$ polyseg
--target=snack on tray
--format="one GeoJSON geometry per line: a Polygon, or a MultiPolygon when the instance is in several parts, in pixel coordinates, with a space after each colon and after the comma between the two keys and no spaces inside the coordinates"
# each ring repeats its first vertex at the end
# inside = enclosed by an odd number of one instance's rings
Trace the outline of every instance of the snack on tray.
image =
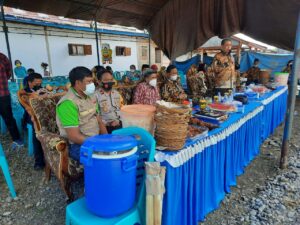
{"type": "Polygon", "coordinates": [[[197,136],[205,133],[205,137],[206,136],[208,129],[209,128],[196,126],[190,125],[188,127],[188,132],[187,137],[189,138],[193,138],[197,136]]]}
{"type": "Polygon", "coordinates": [[[254,91],[252,92],[255,92],[261,94],[263,94],[267,92],[269,90],[264,86],[255,86],[250,88],[254,91]]]}
{"type": "Polygon", "coordinates": [[[219,127],[219,126],[216,125],[211,123],[205,122],[201,120],[194,117],[192,117],[191,119],[190,117],[190,122],[188,122],[192,125],[200,126],[202,127],[206,127],[210,130],[212,130],[219,127]]]}
{"type": "Polygon", "coordinates": [[[236,111],[236,107],[234,105],[228,104],[216,103],[212,103],[208,105],[211,110],[221,111],[226,112],[234,112],[236,111]]]}

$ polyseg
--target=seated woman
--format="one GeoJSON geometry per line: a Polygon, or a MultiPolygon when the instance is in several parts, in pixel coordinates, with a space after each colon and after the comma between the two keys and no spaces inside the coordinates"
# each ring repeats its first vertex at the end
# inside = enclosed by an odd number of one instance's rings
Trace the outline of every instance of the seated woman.
{"type": "Polygon", "coordinates": [[[144,76],[142,82],[138,84],[135,90],[133,103],[136,104],[155,105],[156,101],[160,99],[160,95],[159,90],[157,86],[157,74],[155,71],[151,70],[147,70],[144,74],[144,76]]]}
{"type": "Polygon", "coordinates": [[[112,88],[115,83],[113,77],[113,76],[110,70],[103,70],[97,73],[99,88],[96,92],[96,97],[98,104],[100,108],[100,113],[103,121],[106,127],[108,133],[111,133],[113,130],[118,129],[122,127],[120,119],[120,110],[122,103],[122,98],[118,91],[112,88]]]}
{"type": "Polygon", "coordinates": [[[197,69],[196,65],[192,65],[190,69],[188,70],[187,75],[187,83],[193,97],[193,99],[198,99],[202,97],[206,94],[207,88],[205,82],[205,76],[203,72],[202,71],[198,72],[197,69]]]}
{"type": "Polygon", "coordinates": [[[161,98],[166,101],[168,102],[181,103],[188,98],[182,87],[179,80],[177,68],[173,65],[169,65],[167,68],[166,73],[166,80],[162,86],[161,89],[161,98]]]}

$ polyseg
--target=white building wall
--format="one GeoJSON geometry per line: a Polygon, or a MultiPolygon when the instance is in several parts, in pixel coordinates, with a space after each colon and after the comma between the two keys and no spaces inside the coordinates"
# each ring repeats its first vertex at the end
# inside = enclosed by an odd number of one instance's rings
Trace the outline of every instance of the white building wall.
{"type": "Polygon", "coordinates": [[[48,36],[49,42],[50,53],[52,66],[52,74],[56,76],[61,75],[68,75],[71,69],[77,66],[84,66],[90,69],[97,64],[96,45],[95,40],[90,39],[86,38],[62,37],[52,36],[48,36]],[[68,44],[79,44],[92,45],[92,55],[78,56],[70,56],[68,50],[68,44]]]}
{"type": "MultiPolygon", "coordinates": [[[[22,62],[23,66],[27,69],[30,68],[34,68],[38,73],[42,73],[41,62],[47,62],[47,54],[45,41],[45,37],[40,35],[36,35],[34,31],[30,34],[14,33],[14,30],[12,29],[8,36],[9,38],[11,53],[12,60],[13,62],[18,59],[22,62]]],[[[4,32],[1,32],[0,39],[0,52],[7,54],[7,49],[4,32]]]]}
{"type": "MultiPolygon", "coordinates": [[[[69,30],[47,27],[48,40],[52,73],[52,76],[67,75],[72,68],[78,66],[83,66],[91,68],[97,65],[97,58],[95,34],[90,32],[69,30]],[[70,56],[68,52],[68,44],[83,44],[92,46],[92,55],[78,56],[70,56]]],[[[29,25],[20,23],[12,23],[8,22],[9,32],[9,36],[12,58],[13,61],[17,59],[21,60],[26,69],[31,68],[35,69],[36,72],[43,74],[41,63],[45,62],[49,64],[45,35],[45,28],[42,26],[29,25]]],[[[142,64],[148,64],[148,56],[143,61],[140,56],[141,52],[140,46],[148,46],[148,38],[141,38],[125,36],[111,35],[99,34],[100,62],[102,66],[101,44],[108,43],[113,53],[112,64],[104,64],[104,66],[110,65],[114,71],[122,71],[129,70],[129,65],[134,64],[140,69],[142,64]],[[116,46],[121,46],[131,48],[131,56],[116,56],[116,46]]],[[[7,55],[7,51],[4,33],[0,27],[0,51],[7,55]]],[[[151,44],[151,64],[155,64],[155,49],[156,45],[153,41],[151,44]]],[[[159,67],[163,65],[168,65],[169,63],[168,59],[163,55],[161,64],[158,64],[159,67]]]]}
{"type": "MultiPolygon", "coordinates": [[[[125,71],[129,70],[130,65],[134,64],[134,65],[138,66],[137,45],[137,41],[136,37],[115,36],[101,35],[101,39],[100,43],[102,44],[106,43],[110,45],[110,47],[112,50],[112,64],[104,64],[104,66],[108,66],[107,65],[111,66],[114,71],[125,71]],[[131,55],[129,56],[116,56],[116,46],[131,48],[131,55]]],[[[101,59],[101,63],[103,63],[102,58],[101,59]]],[[[100,51],[100,55],[101,57],[101,53],[100,51]]]]}

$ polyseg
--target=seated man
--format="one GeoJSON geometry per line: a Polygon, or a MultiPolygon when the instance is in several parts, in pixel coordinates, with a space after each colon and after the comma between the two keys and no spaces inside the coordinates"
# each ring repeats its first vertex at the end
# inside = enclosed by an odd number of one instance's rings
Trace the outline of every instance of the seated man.
{"type": "MultiPolygon", "coordinates": [[[[32,125],[33,133],[32,138],[34,153],[35,160],[34,169],[37,170],[43,169],[43,168],[45,164],[44,160],[44,156],[41,144],[37,138],[36,137],[35,130],[30,116],[25,109],[23,119],[26,124],[30,124],[32,125]]],[[[23,91],[30,95],[30,94],[34,94],[40,89],[41,89],[42,80],[42,76],[40,74],[36,73],[32,73],[28,75],[27,81],[27,85],[24,89],[23,91]]]]}
{"type": "Polygon", "coordinates": [[[86,138],[100,134],[105,134],[107,131],[98,113],[99,109],[97,102],[94,96],[95,88],[93,81],[92,71],[84,67],[75,67],[70,71],[69,76],[71,87],[64,97],[61,98],[57,105],[56,110],[57,118],[56,120],[61,136],[68,138],[70,146],[69,149],[69,153],[70,157],[78,161],[80,160],[80,147],[86,138]]]}
{"type": "Polygon", "coordinates": [[[99,82],[99,87],[100,87],[96,92],[96,97],[98,104],[100,107],[100,113],[104,123],[106,126],[108,133],[111,133],[113,130],[121,128],[120,113],[122,98],[118,91],[114,89],[113,90],[114,81],[112,73],[110,70],[104,70],[97,73],[97,77],[99,82]]]}
{"type": "Polygon", "coordinates": [[[177,68],[173,65],[169,65],[167,68],[166,73],[166,78],[165,82],[161,87],[161,96],[162,100],[169,102],[177,103],[181,103],[188,98],[182,87],[180,83],[180,78],[179,80],[177,68]]]}
{"type": "Polygon", "coordinates": [[[260,72],[259,63],[260,63],[259,59],[256,58],[254,61],[253,66],[247,71],[245,75],[246,75],[247,79],[247,85],[252,84],[250,83],[254,83],[257,84],[259,81],[259,76],[260,72]]]}

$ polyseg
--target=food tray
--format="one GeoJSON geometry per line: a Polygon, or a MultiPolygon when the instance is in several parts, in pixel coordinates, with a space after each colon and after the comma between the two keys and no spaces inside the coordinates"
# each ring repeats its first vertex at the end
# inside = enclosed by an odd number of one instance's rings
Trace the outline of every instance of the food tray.
{"type": "Polygon", "coordinates": [[[195,113],[194,116],[204,121],[205,122],[211,123],[219,126],[220,125],[228,118],[228,114],[227,114],[223,112],[205,112],[199,111],[195,113]]]}
{"type": "Polygon", "coordinates": [[[189,128],[193,128],[199,130],[200,132],[200,129],[202,133],[197,134],[194,136],[189,136],[189,131],[188,134],[188,139],[193,140],[200,140],[208,136],[208,131],[210,130],[206,127],[197,126],[193,125],[189,125],[189,128]]]}

